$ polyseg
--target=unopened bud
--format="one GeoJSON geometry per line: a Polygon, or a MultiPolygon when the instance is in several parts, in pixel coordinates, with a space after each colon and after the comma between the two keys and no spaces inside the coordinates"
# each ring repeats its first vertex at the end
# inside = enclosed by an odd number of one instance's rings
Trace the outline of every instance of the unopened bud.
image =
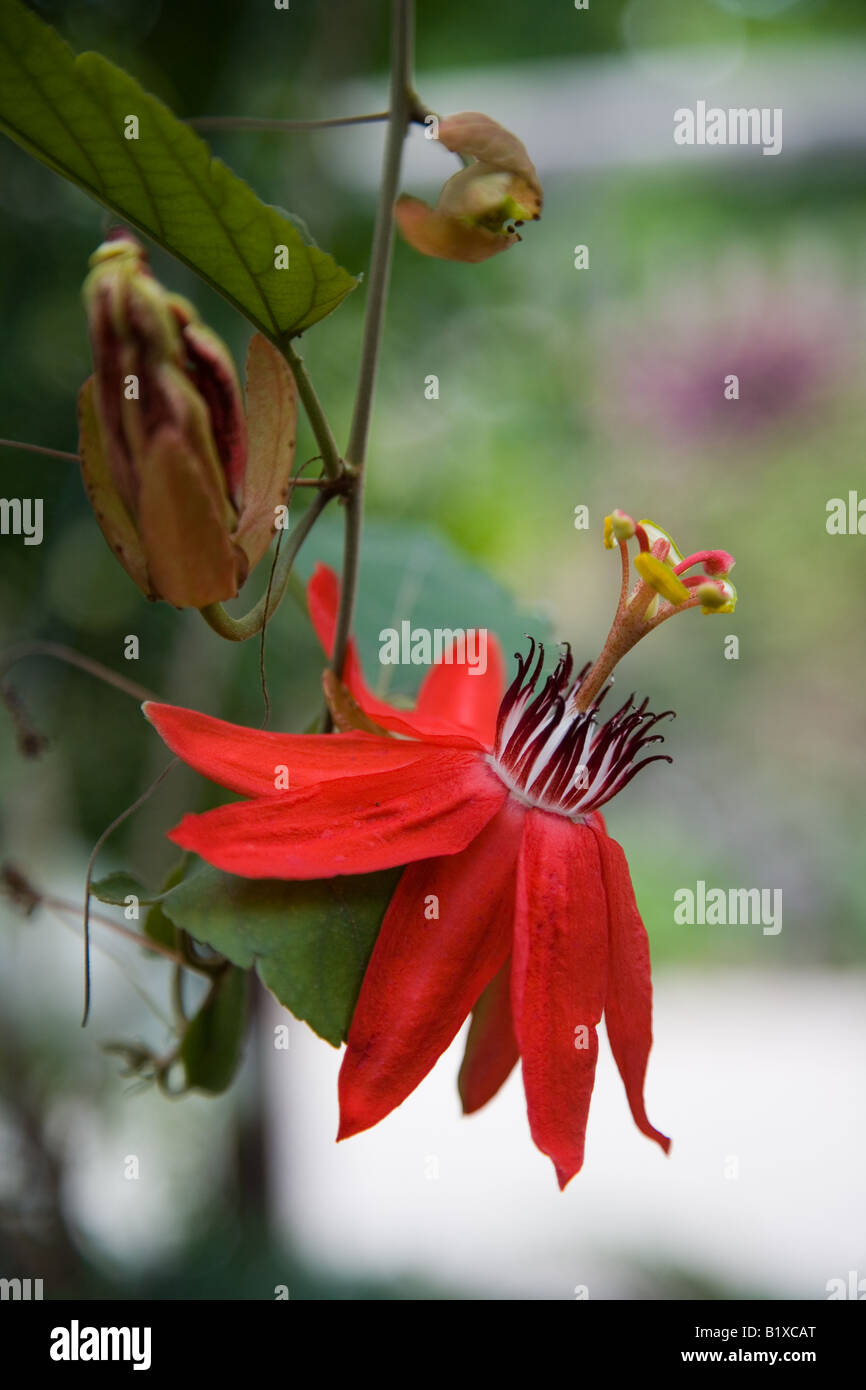
{"type": "Polygon", "coordinates": [[[119,231],[95,251],[83,292],[96,371],[82,389],[80,403],[80,449],[84,482],[103,533],[127,571],[148,597],[195,608],[234,597],[272,538],[274,507],[285,498],[293,457],[296,406],[293,380],[280,354],[260,337],[252,339],[248,364],[248,400],[264,400],[265,419],[256,418],[249,432],[233,358],[222,340],[202,323],[191,303],[166,291],[151,274],[143,246],[127,231],[119,231]]]}

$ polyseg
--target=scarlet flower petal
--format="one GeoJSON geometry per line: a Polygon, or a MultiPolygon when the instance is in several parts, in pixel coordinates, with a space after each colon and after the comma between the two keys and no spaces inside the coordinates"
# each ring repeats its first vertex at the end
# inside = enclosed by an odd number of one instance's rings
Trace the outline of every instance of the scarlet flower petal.
{"type": "Polygon", "coordinates": [[[605,1001],[607,957],[607,914],[598,848],[591,830],[560,816],[532,808],[526,815],[518,867],[512,976],[512,1003],[516,1035],[520,1049],[530,1126],[536,1146],[553,1160],[561,1189],[581,1169],[584,1155],[585,1132],[594,1079],[598,1046],[596,1029],[605,1001]]]}
{"type": "Polygon", "coordinates": [[[477,755],[461,750],[426,747],[424,756],[407,766],[386,772],[331,780],[251,801],[228,805],[206,813],[185,817],[168,838],[223,870],[249,878],[311,879],[370,872],[440,855],[453,855],[466,847],[497,812],[508,794],[504,785],[477,755]]]}
{"type": "Polygon", "coordinates": [[[478,997],[501,967],[510,950],[511,900],[524,809],[511,798],[461,854],[407,867],[385,917],[362,987],[351,1025],[339,1083],[341,1118],[338,1139],[346,1138],[379,1122],[412,1092],[453,1039],[478,997]],[[424,915],[435,898],[439,918],[424,915]]]}
{"type": "Polygon", "coordinates": [[[621,846],[599,830],[593,829],[599,847],[609,920],[609,969],[605,1019],[609,1042],[623,1081],[634,1120],[639,1129],[668,1152],[672,1141],[649,1124],[644,1102],[643,1087],[652,1040],[652,991],[648,939],[635,899],[627,862],[621,846]]]}
{"type": "Polygon", "coordinates": [[[276,733],[243,727],[191,710],[148,701],[141,708],[169,748],[194,769],[217,784],[248,796],[274,797],[277,768],[287,767],[290,787],[297,788],[335,779],[386,772],[409,765],[426,756],[430,746],[417,741],[395,740],[359,732],[329,736],[276,733]]]}
{"type": "MultiPolygon", "coordinates": [[[[320,643],[328,659],[332,657],[336,628],[336,623],[339,601],[339,583],[336,573],[329,567],[321,563],[317,563],[307,584],[306,595],[310,619],[320,643]]],[[[375,698],[367,687],[354,639],[350,637],[341,679],[365,711],[368,702],[375,702],[375,698]]]]}
{"type": "Polygon", "coordinates": [[[505,690],[505,666],[499,641],[490,633],[487,642],[487,665],[483,674],[475,674],[465,663],[439,662],[430,669],[421,686],[413,722],[417,727],[429,718],[440,718],[473,731],[486,746],[493,747],[498,713],[505,690]]]}
{"type": "MultiPolygon", "coordinates": [[[[471,729],[465,728],[439,711],[429,710],[425,713],[399,710],[374,695],[367,685],[355,643],[350,639],[342,676],[342,680],[363,710],[376,724],[406,737],[426,739],[456,747],[477,748],[488,745],[471,729]]],[[[307,586],[307,601],[311,621],[326,655],[330,658],[333,651],[340,584],[334,571],[322,564],[317,564],[307,586]]],[[[488,671],[496,667],[495,656],[488,660],[488,671]]],[[[487,677],[472,677],[472,681],[483,685],[487,677]]],[[[431,669],[427,681],[438,670],[438,666],[431,669]]]]}
{"type": "Polygon", "coordinates": [[[474,1008],[463,1061],[458,1078],[458,1087],[464,1113],[472,1113],[487,1103],[506,1080],[520,1056],[513,1028],[510,991],[511,960],[510,956],[478,1000],[474,1008]]]}

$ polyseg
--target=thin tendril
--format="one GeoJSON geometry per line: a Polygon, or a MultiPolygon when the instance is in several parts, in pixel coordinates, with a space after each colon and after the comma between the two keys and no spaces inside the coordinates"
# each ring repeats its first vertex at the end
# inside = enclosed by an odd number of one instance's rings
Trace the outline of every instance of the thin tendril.
{"type": "MultiPolygon", "coordinates": [[[[259,663],[260,682],[265,710],[264,719],[261,727],[266,729],[270,721],[271,708],[265,668],[265,648],[267,628],[267,623],[262,625],[260,642],[259,663]]],[[[265,612],[269,610],[272,587],[277,560],[284,532],[281,530],[278,536],[270,571],[265,600],[265,612]]]]}
{"type": "Polygon", "coordinates": [[[85,969],[84,974],[84,1006],[81,1027],[86,1026],[90,1009],[91,995],[90,944],[90,916],[91,886],[93,871],[98,853],[111,834],[149,799],[180,760],[174,757],[152,783],[133,803],[117,816],[101,834],[95,843],[88,862],[85,884],[85,894],[83,924],[85,969]]]}

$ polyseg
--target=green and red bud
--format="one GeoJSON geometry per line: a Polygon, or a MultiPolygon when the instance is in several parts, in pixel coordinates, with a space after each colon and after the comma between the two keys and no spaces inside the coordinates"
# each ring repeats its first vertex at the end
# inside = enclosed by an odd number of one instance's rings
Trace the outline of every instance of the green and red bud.
{"type": "Polygon", "coordinates": [[[540,217],[543,195],[538,175],[522,142],[495,121],[479,112],[462,112],[439,121],[437,140],[469,163],[449,179],[444,186],[435,208],[416,198],[405,195],[397,200],[394,213],[402,235],[414,248],[429,256],[465,262],[481,262],[504,250],[521,239],[515,227],[540,217]]]}
{"type": "Polygon", "coordinates": [[[166,291],[152,275],[143,246],[127,231],[117,232],[95,251],[83,290],[95,368],[80,396],[80,449],[85,487],[107,541],[142,592],[180,607],[199,607],[234,597],[272,539],[276,508],[285,501],[294,453],[296,406],[294,382],[281,354],[257,334],[250,344],[247,381],[248,421],[233,360],[224,342],[202,323],[191,303],[166,291]]]}

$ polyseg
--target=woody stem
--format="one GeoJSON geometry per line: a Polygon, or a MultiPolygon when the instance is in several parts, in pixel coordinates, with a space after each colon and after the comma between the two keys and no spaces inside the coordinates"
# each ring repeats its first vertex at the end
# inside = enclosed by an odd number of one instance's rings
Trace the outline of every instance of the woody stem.
{"type": "Polygon", "coordinates": [[[380,112],[342,117],[307,120],[278,119],[249,117],[206,117],[188,118],[185,123],[197,130],[257,131],[261,132],[298,133],[362,124],[387,121],[389,112],[380,112]]]}
{"type": "Polygon", "coordinates": [[[16,645],[0,655],[0,682],[17,662],[32,656],[48,656],[77,667],[98,679],[124,692],[140,702],[158,698],[150,691],[107,667],[101,663],[63,644],[45,640],[31,640],[16,645]]]}
{"type": "Polygon", "coordinates": [[[398,192],[404,140],[416,100],[411,87],[414,17],[414,0],[392,0],[391,62],[389,116],[371,257],[369,283],[356,398],[345,462],[354,474],[346,502],[343,567],[332,664],[335,674],[341,675],[352,623],[358,579],[366,454],[386,305],[394,232],[393,206],[398,192]]]}

